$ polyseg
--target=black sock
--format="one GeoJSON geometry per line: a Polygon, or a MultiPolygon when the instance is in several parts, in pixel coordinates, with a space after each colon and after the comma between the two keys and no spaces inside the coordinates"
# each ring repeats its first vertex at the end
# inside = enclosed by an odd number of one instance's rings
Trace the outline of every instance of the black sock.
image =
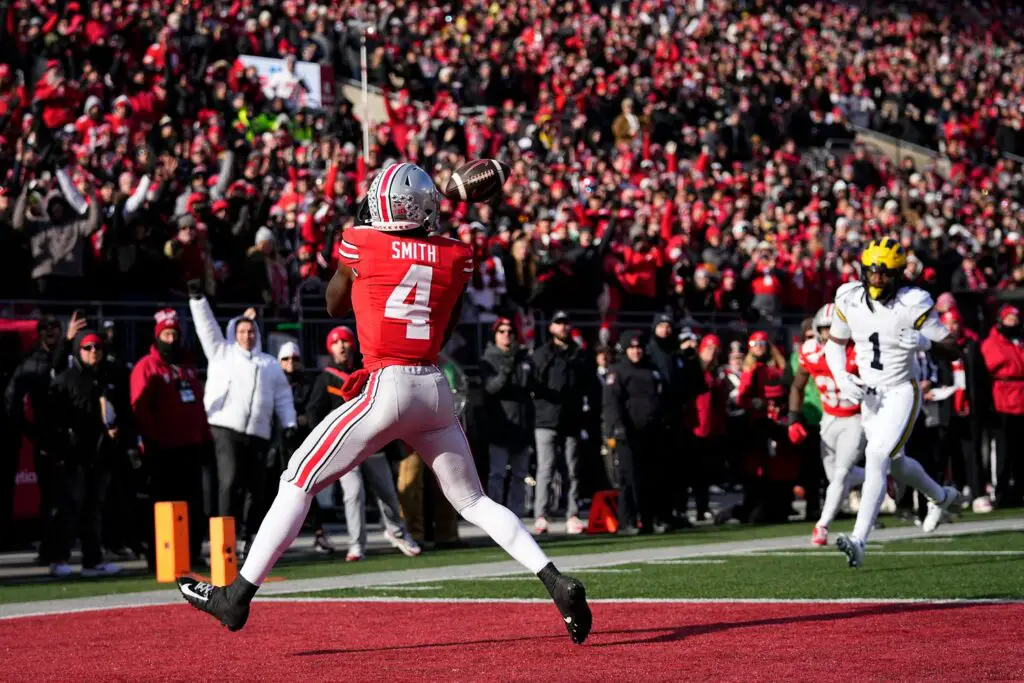
{"type": "Polygon", "coordinates": [[[239,573],[232,583],[227,586],[227,596],[230,601],[237,604],[248,604],[254,597],[259,587],[249,582],[239,573]]]}
{"type": "Polygon", "coordinates": [[[562,575],[551,561],[545,567],[540,570],[537,575],[550,593],[553,594],[556,580],[562,575]]]}

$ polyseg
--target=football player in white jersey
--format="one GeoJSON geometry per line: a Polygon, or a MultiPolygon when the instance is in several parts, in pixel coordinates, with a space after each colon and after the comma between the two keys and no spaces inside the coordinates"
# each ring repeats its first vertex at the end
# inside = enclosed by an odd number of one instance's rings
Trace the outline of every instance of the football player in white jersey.
{"type": "Polygon", "coordinates": [[[917,461],[905,455],[904,450],[920,411],[921,397],[914,367],[915,352],[919,349],[931,349],[934,354],[960,358],[958,346],[940,321],[930,295],[922,289],[901,284],[907,256],[898,241],[890,238],[872,241],[861,257],[867,281],[845,283],[837,292],[829,342],[825,346],[826,360],[843,398],[862,404],[862,425],[867,443],[865,451],[865,475],[860,506],[853,533],[838,535],[835,545],[847,555],[851,568],[863,564],[865,545],[886,493],[886,478],[891,468],[894,477],[924,494],[929,499],[929,510],[922,529],[932,532],[941,520],[943,513],[957,501],[958,493],[954,487],[942,487],[929,476],[917,461]],[[853,339],[859,376],[847,372],[846,344],[853,339]]]}

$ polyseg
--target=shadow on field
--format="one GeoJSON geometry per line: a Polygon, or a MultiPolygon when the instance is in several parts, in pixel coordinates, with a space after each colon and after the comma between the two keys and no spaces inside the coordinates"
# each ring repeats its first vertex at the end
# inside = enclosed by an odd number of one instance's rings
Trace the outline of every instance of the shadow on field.
{"type": "MultiPolygon", "coordinates": [[[[669,643],[697,636],[744,628],[816,622],[829,622],[866,617],[953,610],[967,607],[976,608],[978,603],[919,604],[909,603],[873,605],[859,607],[853,606],[843,611],[815,614],[805,614],[752,620],[634,629],[600,630],[600,613],[597,613],[598,626],[591,635],[600,638],[603,642],[592,642],[583,647],[603,647],[627,645],[669,643]],[[609,642],[603,639],[609,636],[620,636],[609,642]]],[[[390,646],[382,645],[366,648],[350,648],[324,649],[296,652],[291,655],[296,657],[374,653],[389,651],[424,650],[435,648],[451,648],[515,642],[533,642],[551,640],[566,640],[567,636],[562,633],[556,635],[527,635],[512,637],[451,641],[390,646]]]]}
{"type": "Polygon", "coordinates": [[[967,607],[976,608],[978,604],[964,603],[936,603],[930,604],[908,603],[906,604],[883,604],[860,607],[851,607],[845,611],[816,614],[803,614],[751,620],[690,625],[677,627],[652,628],[612,631],[604,633],[627,636],[632,635],[637,637],[613,640],[615,641],[596,643],[592,647],[604,647],[622,645],[667,643],[684,640],[691,637],[704,635],[743,628],[816,622],[829,622],[866,617],[942,611],[967,607]],[[658,634],[646,638],[644,634],[658,634]]]}

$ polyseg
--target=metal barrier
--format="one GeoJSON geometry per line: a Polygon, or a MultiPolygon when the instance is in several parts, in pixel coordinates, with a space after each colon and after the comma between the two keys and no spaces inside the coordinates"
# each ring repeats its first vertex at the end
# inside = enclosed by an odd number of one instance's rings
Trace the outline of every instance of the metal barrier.
{"type": "MultiPolygon", "coordinates": [[[[147,353],[153,341],[154,313],[167,307],[178,311],[184,344],[193,350],[196,363],[203,370],[207,364],[194,330],[188,303],[182,300],[149,302],[127,301],[65,301],[9,300],[0,302],[0,317],[19,319],[36,319],[41,311],[52,311],[58,306],[65,323],[75,309],[88,317],[90,327],[100,331],[108,320],[115,325],[118,350],[126,361],[133,362],[147,353]]],[[[300,297],[291,317],[271,316],[265,306],[256,306],[264,351],[274,354],[282,342],[293,340],[299,345],[306,368],[314,370],[326,363],[328,354],[325,343],[329,331],[335,326],[346,325],[357,331],[358,327],[353,318],[337,319],[328,317],[319,297],[304,304],[300,297]]],[[[710,313],[694,315],[679,323],[680,327],[690,326],[698,335],[713,332],[721,337],[724,344],[734,340],[745,340],[753,330],[767,330],[775,342],[787,349],[804,316],[786,316],[752,323],[735,314],[710,313]]],[[[460,323],[447,350],[470,374],[475,375],[479,359],[492,339],[491,320],[468,320],[460,323]]],[[[570,320],[591,347],[598,343],[602,322],[600,313],[594,310],[569,310],[570,320]]],[[[650,330],[656,311],[626,311],[618,312],[610,341],[614,345],[619,333],[627,329],[650,330]]],[[[239,315],[250,306],[243,304],[217,304],[214,313],[223,330],[229,320],[239,315]]],[[[548,340],[549,320],[537,313],[533,319],[532,339],[537,346],[548,340]]]]}

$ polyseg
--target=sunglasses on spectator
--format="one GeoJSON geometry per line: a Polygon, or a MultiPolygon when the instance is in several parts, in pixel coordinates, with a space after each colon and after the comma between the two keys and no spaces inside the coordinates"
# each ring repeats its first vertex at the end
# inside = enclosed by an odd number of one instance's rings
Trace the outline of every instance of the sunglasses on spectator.
{"type": "Polygon", "coordinates": [[[500,328],[496,330],[496,334],[511,334],[512,331],[511,328],[500,328]]]}
{"type": "Polygon", "coordinates": [[[102,349],[99,345],[91,344],[87,344],[89,345],[84,345],[80,347],[82,351],[83,350],[88,352],[95,351],[102,351],[102,349]]]}
{"type": "Polygon", "coordinates": [[[751,347],[765,347],[768,345],[767,342],[761,341],[755,341],[750,344],[751,347]]]}
{"type": "Polygon", "coordinates": [[[290,357],[284,357],[280,359],[283,361],[300,362],[301,358],[298,356],[288,356],[290,357]]]}

